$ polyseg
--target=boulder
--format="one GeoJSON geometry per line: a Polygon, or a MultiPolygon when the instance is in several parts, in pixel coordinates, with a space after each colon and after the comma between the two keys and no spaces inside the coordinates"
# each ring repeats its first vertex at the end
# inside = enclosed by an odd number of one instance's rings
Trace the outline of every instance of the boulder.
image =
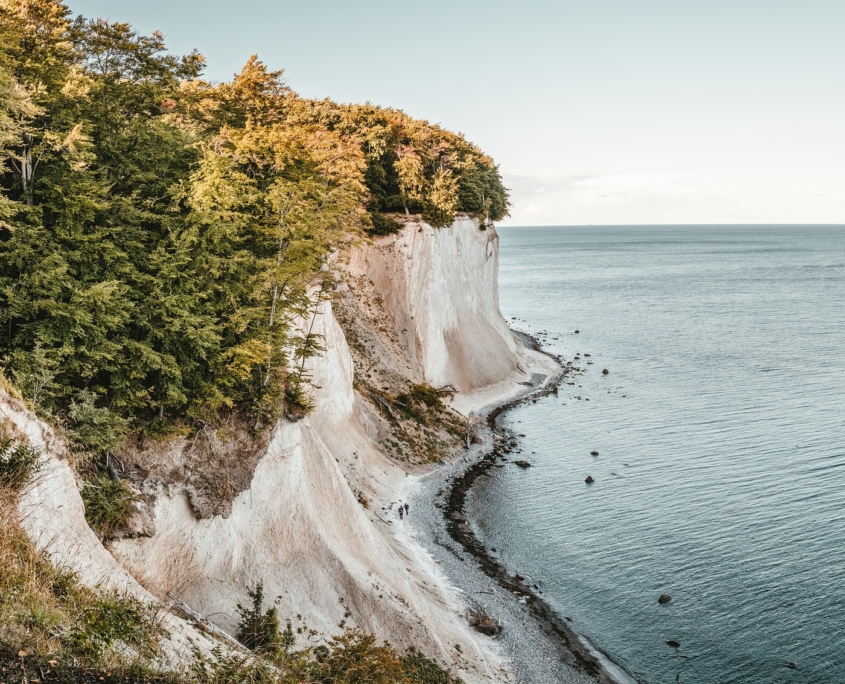
{"type": "Polygon", "coordinates": [[[524,460],[519,460],[514,462],[516,465],[522,468],[527,468],[532,467],[530,463],[524,460]]]}
{"type": "Polygon", "coordinates": [[[598,456],[599,454],[600,453],[596,450],[594,450],[589,453],[593,456],[598,456]]]}
{"type": "Polygon", "coordinates": [[[484,444],[484,439],[482,436],[478,435],[474,435],[470,441],[474,444],[484,444]]]}
{"type": "Polygon", "coordinates": [[[594,482],[595,481],[593,477],[591,476],[587,476],[585,480],[585,483],[589,484],[594,482]]]}
{"type": "Polygon", "coordinates": [[[658,603],[663,604],[667,603],[671,600],[671,596],[667,594],[662,594],[658,599],[658,603]]]}
{"type": "Polygon", "coordinates": [[[602,370],[602,374],[606,375],[609,374],[609,370],[606,368],[602,370]]]}

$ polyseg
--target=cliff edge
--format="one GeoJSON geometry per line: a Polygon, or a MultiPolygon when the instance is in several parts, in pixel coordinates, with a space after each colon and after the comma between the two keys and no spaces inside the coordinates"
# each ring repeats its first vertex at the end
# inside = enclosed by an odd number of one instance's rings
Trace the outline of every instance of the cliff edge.
{"type": "MultiPolygon", "coordinates": [[[[467,682],[506,680],[508,671],[489,639],[472,631],[465,620],[463,600],[432,558],[406,531],[394,508],[407,476],[434,467],[431,462],[458,452],[466,436],[457,429],[463,422],[471,432],[471,412],[514,391],[540,367],[549,373],[549,360],[523,347],[510,331],[497,306],[498,237],[492,227],[482,230],[474,219],[462,218],[439,230],[411,218],[397,234],[378,238],[343,255],[333,264],[338,282],[334,299],[322,302],[311,324],[325,350],[311,360],[313,411],[299,421],[280,420],[263,439],[248,439],[239,427],[202,431],[194,437],[128,442],[119,454],[124,472],[143,496],[133,530],[102,543],[86,524],[76,478],[67,463],[62,442],[18,401],[3,396],[0,411],[44,451],[47,466],[20,502],[27,534],[57,562],[78,572],[87,585],[105,584],[165,602],[172,593],[230,634],[237,630],[236,605],[249,603],[247,591],[259,583],[303,641],[315,632],[330,636],[352,625],[401,647],[411,645],[449,665],[467,682]],[[412,385],[433,387],[449,398],[442,425],[421,423],[391,410],[384,399],[412,385]]],[[[193,628],[170,616],[174,633],[205,641],[193,628]]]]}

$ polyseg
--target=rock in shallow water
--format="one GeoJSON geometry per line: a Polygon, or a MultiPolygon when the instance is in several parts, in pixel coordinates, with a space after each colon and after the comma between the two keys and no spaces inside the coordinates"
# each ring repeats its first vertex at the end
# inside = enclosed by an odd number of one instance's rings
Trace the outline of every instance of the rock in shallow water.
{"type": "Polygon", "coordinates": [[[674,640],[667,640],[666,643],[671,647],[676,648],[680,648],[680,643],[674,640]]]}
{"type": "Polygon", "coordinates": [[[658,603],[663,604],[667,603],[671,600],[671,596],[667,594],[663,594],[658,598],[658,603]]]}
{"type": "Polygon", "coordinates": [[[598,456],[599,454],[599,452],[595,450],[594,450],[590,452],[592,456],[598,456]]]}
{"type": "Polygon", "coordinates": [[[593,477],[591,476],[587,476],[584,482],[589,484],[594,482],[595,481],[593,477]]]}
{"type": "Polygon", "coordinates": [[[527,468],[532,467],[530,463],[524,460],[515,461],[516,465],[522,468],[527,468]]]}

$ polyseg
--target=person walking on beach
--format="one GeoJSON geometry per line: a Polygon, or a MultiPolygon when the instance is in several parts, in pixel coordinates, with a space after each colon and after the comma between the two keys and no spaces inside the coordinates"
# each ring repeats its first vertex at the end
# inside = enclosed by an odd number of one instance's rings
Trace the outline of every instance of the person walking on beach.
{"type": "Polygon", "coordinates": [[[401,521],[403,519],[404,511],[403,507],[400,503],[399,508],[399,515],[401,521]]]}
{"type": "Polygon", "coordinates": [[[409,504],[405,503],[404,506],[404,510],[406,515],[410,514],[409,513],[409,504]]]}

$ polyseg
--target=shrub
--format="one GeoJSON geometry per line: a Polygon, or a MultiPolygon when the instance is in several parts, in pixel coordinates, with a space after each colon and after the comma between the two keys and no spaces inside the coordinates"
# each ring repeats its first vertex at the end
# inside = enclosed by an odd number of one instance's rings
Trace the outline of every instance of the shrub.
{"type": "Polygon", "coordinates": [[[259,581],[254,590],[248,590],[248,594],[252,600],[252,606],[245,608],[240,604],[236,604],[239,617],[238,638],[243,645],[252,650],[270,652],[282,650],[287,651],[293,644],[293,634],[289,623],[284,634],[280,634],[280,625],[276,606],[274,606],[263,612],[264,594],[263,583],[259,581]]]}
{"type": "Polygon", "coordinates": [[[44,401],[50,399],[59,364],[55,357],[37,343],[32,351],[15,350],[11,356],[12,375],[23,396],[33,404],[36,408],[40,408],[44,401]]]}
{"type": "Polygon", "coordinates": [[[415,401],[421,403],[430,408],[440,410],[445,408],[441,398],[443,392],[430,385],[424,383],[422,384],[413,384],[410,388],[410,396],[415,401]]]}
{"type": "Polygon", "coordinates": [[[444,669],[435,661],[427,657],[412,646],[401,659],[403,668],[408,684],[459,684],[463,681],[457,677],[452,676],[450,672],[444,669]]]}
{"type": "Polygon", "coordinates": [[[85,668],[108,665],[114,678],[107,681],[153,681],[145,677],[129,677],[130,672],[135,672],[156,653],[159,640],[164,636],[153,609],[133,599],[114,594],[106,594],[83,587],[73,573],[53,565],[46,554],[37,550],[21,528],[13,496],[6,496],[7,491],[0,491],[0,664],[8,670],[27,667],[30,675],[14,681],[34,681],[39,678],[38,666],[52,671],[47,681],[65,682],[100,681],[99,676],[86,675],[85,668]],[[47,663],[51,661],[60,663],[58,668],[47,663]],[[22,651],[28,654],[24,659],[18,655],[22,651]]]}
{"type": "Polygon", "coordinates": [[[125,438],[126,434],[126,420],[104,407],[96,407],[97,396],[94,392],[86,389],[78,392],[70,404],[69,414],[71,422],[70,436],[77,444],[96,456],[101,456],[119,447],[125,438]]]}
{"type": "Polygon", "coordinates": [[[69,640],[72,647],[76,652],[94,659],[99,659],[117,642],[127,645],[141,655],[154,656],[157,650],[157,644],[163,633],[156,621],[153,608],[142,603],[136,599],[115,594],[103,594],[82,610],[70,631],[69,640]]]}
{"type": "Polygon", "coordinates": [[[378,212],[370,212],[370,216],[372,227],[366,229],[367,234],[374,236],[380,236],[394,234],[402,229],[403,224],[389,216],[378,212]]]}
{"type": "Polygon", "coordinates": [[[108,538],[125,527],[134,510],[135,495],[123,481],[111,479],[108,475],[98,475],[94,480],[86,482],[81,492],[81,496],[85,505],[85,516],[91,528],[108,538]]]}
{"type": "Polygon", "coordinates": [[[391,403],[406,417],[423,424],[428,424],[433,414],[445,410],[445,405],[442,400],[444,390],[439,390],[423,382],[422,384],[412,384],[407,391],[396,396],[391,403]]]}
{"type": "Polygon", "coordinates": [[[20,443],[16,443],[4,433],[0,431],[0,490],[6,489],[16,493],[37,471],[39,466],[40,452],[36,449],[20,443]]]}
{"type": "Polygon", "coordinates": [[[284,393],[285,407],[285,415],[290,421],[296,422],[306,416],[314,407],[313,401],[306,391],[305,381],[300,381],[296,378],[286,384],[284,393]]]}

